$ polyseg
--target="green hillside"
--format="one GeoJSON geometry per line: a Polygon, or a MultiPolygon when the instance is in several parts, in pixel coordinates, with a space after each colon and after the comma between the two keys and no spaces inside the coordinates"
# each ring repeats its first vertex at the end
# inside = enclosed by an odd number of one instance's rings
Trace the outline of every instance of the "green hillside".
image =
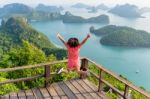
{"type": "Polygon", "coordinates": [[[57,49],[57,50],[59,49],[55,47],[47,37],[43,33],[39,32],[33,28],[31,26],[27,21],[27,19],[22,17],[12,17],[6,20],[2,20],[2,21],[1,25],[2,24],[0,28],[0,55],[1,55],[7,52],[12,48],[14,48],[22,46],[22,42],[23,40],[28,41],[28,42],[33,44],[37,47],[44,50],[47,49],[46,51],[52,53],[51,49],[57,49]]]}

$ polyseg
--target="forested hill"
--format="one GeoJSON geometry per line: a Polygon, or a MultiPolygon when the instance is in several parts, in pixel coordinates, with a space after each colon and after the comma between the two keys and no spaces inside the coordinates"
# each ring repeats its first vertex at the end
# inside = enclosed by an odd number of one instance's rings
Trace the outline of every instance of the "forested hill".
{"type": "Polygon", "coordinates": [[[101,40],[100,38],[100,43],[105,45],[116,46],[120,46],[135,47],[150,47],[150,33],[147,32],[142,30],[138,30],[128,27],[124,26],[120,26],[110,25],[108,26],[106,26],[102,28],[95,30],[93,26],[92,28],[91,26],[90,31],[99,36],[102,36],[101,40]]]}
{"type": "Polygon", "coordinates": [[[62,19],[64,23],[95,23],[108,24],[109,22],[109,16],[103,14],[96,17],[92,17],[87,19],[83,18],[84,17],[76,16],[74,15],[69,12],[66,12],[64,16],[63,15],[63,19],[62,19]]]}
{"type": "Polygon", "coordinates": [[[53,51],[55,51],[54,49],[57,49],[46,36],[42,33],[37,31],[33,28],[31,26],[27,21],[27,19],[22,17],[12,17],[6,20],[2,20],[2,21],[0,29],[0,55],[3,55],[1,54],[8,52],[10,48],[14,48],[19,47],[23,44],[22,43],[23,40],[28,41],[28,42],[33,44],[37,47],[44,50],[45,52],[49,53],[52,51],[49,49],[53,49],[53,51]]]}

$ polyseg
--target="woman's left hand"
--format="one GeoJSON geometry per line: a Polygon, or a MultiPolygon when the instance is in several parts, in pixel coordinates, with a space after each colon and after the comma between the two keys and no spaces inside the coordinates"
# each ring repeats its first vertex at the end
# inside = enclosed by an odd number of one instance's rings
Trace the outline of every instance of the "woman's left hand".
{"type": "Polygon", "coordinates": [[[88,33],[87,38],[90,38],[90,34],[89,35],[88,33]]]}

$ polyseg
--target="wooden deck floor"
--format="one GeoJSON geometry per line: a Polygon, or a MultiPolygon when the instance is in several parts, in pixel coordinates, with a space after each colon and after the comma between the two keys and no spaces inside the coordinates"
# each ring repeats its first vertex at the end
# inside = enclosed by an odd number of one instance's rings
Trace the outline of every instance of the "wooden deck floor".
{"type": "Polygon", "coordinates": [[[36,88],[29,90],[21,91],[17,93],[10,93],[9,95],[5,95],[5,96],[1,98],[4,99],[105,99],[107,98],[103,96],[105,95],[100,94],[97,90],[97,87],[92,83],[85,79],[81,80],[83,79],[78,79],[74,80],[70,80],[68,81],[55,83],[49,86],[50,87],[42,88],[36,88]]]}

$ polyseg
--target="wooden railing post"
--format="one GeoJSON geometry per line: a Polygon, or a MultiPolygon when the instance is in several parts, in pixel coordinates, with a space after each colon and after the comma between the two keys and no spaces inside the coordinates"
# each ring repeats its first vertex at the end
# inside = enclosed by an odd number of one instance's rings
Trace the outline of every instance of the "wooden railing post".
{"type": "MultiPolygon", "coordinates": [[[[80,70],[86,69],[87,71],[88,67],[88,60],[86,58],[82,58],[84,59],[81,59],[81,66],[80,70]]],[[[85,75],[80,75],[80,78],[85,78],[85,75]]]]}
{"type": "Polygon", "coordinates": [[[102,80],[102,69],[99,69],[99,81],[98,92],[101,92],[102,88],[102,83],[104,83],[100,80],[102,80]]]}
{"type": "Polygon", "coordinates": [[[127,85],[125,85],[124,96],[123,98],[125,99],[129,99],[128,98],[129,86],[127,85]]]}
{"type": "Polygon", "coordinates": [[[50,74],[50,65],[46,65],[45,68],[45,87],[47,87],[49,82],[50,74]]]}

